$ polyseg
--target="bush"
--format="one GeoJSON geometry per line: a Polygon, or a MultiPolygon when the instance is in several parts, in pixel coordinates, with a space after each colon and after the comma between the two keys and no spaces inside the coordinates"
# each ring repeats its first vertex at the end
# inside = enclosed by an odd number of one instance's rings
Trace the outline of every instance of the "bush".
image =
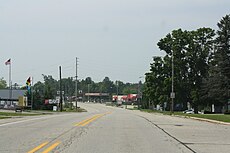
{"type": "Polygon", "coordinates": [[[215,112],[207,111],[205,109],[204,114],[215,114],[215,112]]]}
{"type": "Polygon", "coordinates": [[[230,115],[230,111],[225,111],[224,114],[226,115],[230,115]]]}

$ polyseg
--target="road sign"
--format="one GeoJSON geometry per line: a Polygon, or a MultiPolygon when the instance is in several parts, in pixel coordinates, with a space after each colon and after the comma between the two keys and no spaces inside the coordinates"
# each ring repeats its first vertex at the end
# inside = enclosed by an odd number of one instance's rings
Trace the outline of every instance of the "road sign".
{"type": "Polygon", "coordinates": [[[170,97],[171,98],[175,98],[175,92],[171,92],[170,97]]]}

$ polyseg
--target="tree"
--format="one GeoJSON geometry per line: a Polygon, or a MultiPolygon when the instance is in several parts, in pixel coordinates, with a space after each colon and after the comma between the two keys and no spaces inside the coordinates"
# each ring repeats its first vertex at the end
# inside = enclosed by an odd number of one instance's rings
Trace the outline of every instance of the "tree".
{"type": "MultiPolygon", "coordinates": [[[[64,92],[64,96],[65,95],[64,97],[68,96],[69,96],[69,97],[74,95],[75,93],[75,79],[74,81],[72,77],[67,77],[69,78],[62,78],[62,88],[64,92]]],[[[60,79],[58,82],[58,85],[60,85],[60,79]]],[[[57,90],[59,90],[58,88],[57,90]]]]}
{"type": "Polygon", "coordinates": [[[144,95],[147,97],[149,97],[149,101],[153,101],[153,105],[160,104],[164,104],[162,103],[168,100],[168,95],[165,84],[166,83],[165,80],[167,80],[166,75],[167,77],[167,73],[164,68],[165,68],[165,64],[162,58],[155,56],[157,57],[153,57],[153,63],[149,64],[151,65],[150,72],[145,74],[146,75],[145,82],[144,95]]]}
{"type": "Polygon", "coordinates": [[[47,75],[43,75],[44,79],[45,90],[44,97],[46,99],[54,99],[57,91],[59,89],[59,85],[57,80],[53,79],[54,78],[50,75],[46,76],[47,75]]]}
{"type": "Polygon", "coordinates": [[[112,93],[112,88],[110,87],[113,87],[113,82],[108,78],[110,77],[105,77],[101,83],[100,90],[102,92],[108,93],[112,93]]]}
{"type": "Polygon", "coordinates": [[[8,86],[7,85],[6,81],[2,78],[0,78],[0,89],[4,89],[8,86]]]}
{"type": "Polygon", "coordinates": [[[207,78],[205,80],[203,86],[203,92],[204,98],[209,100],[213,103],[217,105],[224,105],[226,104],[228,99],[230,99],[230,69],[230,15],[225,15],[227,16],[223,17],[217,25],[219,29],[217,31],[217,37],[215,43],[216,43],[216,47],[212,61],[209,63],[210,67],[209,74],[207,78]]]}
{"type": "Polygon", "coordinates": [[[202,91],[201,90],[203,79],[207,77],[208,76],[209,68],[209,63],[211,59],[211,56],[213,52],[214,38],[215,34],[213,29],[209,28],[200,28],[195,31],[191,31],[190,34],[190,42],[188,46],[188,50],[186,55],[188,63],[188,83],[190,87],[190,96],[192,104],[194,108],[195,113],[198,113],[198,105],[201,105],[202,101],[201,100],[202,91]]]}
{"type": "Polygon", "coordinates": [[[33,109],[41,109],[43,104],[44,104],[44,100],[45,100],[44,96],[45,90],[45,86],[42,82],[38,81],[40,82],[35,83],[33,87],[34,92],[33,93],[33,109]]]}
{"type": "Polygon", "coordinates": [[[167,33],[166,37],[161,39],[158,43],[159,48],[167,54],[163,57],[154,57],[151,66],[150,72],[146,74],[146,81],[145,92],[147,97],[152,101],[158,104],[161,104],[170,100],[169,96],[171,91],[172,79],[172,57],[175,57],[173,62],[174,66],[174,90],[176,94],[175,103],[174,109],[186,109],[187,105],[187,102],[191,102],[191,103],[195,110],[195,112],[198,112],[198,107],[201,103],[201,88],[202,80],[208,75],[209,65],[213,49],[214,36],[215,34],[213,29],[207,28],[201,28],[193,31],[184,31],[180,29],[171,31],[173,32],[168,34],[167,33]]]}
{"type": "Polygon", "coordinates": [[[165,91],[168,91],[168,96],[170,93],[168,90],[170,87],[172,83],[172,69],[171,71],[172,63],[172,54],[174,58],[174,90],[176,94],[175,103],[177,104],[181,104],[184,108],[184,110],[186,106],[186,102],[187,102],[189,98],[188,89],[189,86],[187,85],[188,81],[187,82],[188,76],[188,62],[186,56],[187,49],[189,44],[190,36],[189,38],[190,32],[188,31],[184,31],[180,29],[176,30],[174,30],[159,41],[157,45],[159,46],[160,50],[165,51],[166,55],[164,58],[165,62],[165,81],[164,79],[165,85],[165,91]]]}

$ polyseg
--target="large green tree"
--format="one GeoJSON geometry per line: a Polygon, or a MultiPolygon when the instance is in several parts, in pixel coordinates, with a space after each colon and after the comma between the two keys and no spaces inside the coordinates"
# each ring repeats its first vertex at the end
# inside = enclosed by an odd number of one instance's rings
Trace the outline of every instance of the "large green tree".
{"type": "Polygon", "coordinates": [[[167,71],[167,65],[163,60],[161,57],[156,57],[158,56],[154,57],[153,58],[153,63],[151,63],[150,72],[145,74],[146,75],[145,82],[144,95],[149,98],[147,99],[153,103],[153,105],[159,104],[163,104],[164,102],[168,101],[168,93],[169,95],[168,88],[170,86],[166,86],[168,85],[170,71],[167,71]]]}
{"type": "Polygon", "coordinates": [[[202,92],[201,90],[202,84],[203,79],[207,77],[208,76],[209,68],[209,63],[211,59],[211,55],[213,54],[214,38],[215,34],[213,29],[207,28],[201,28],[190,32],[190,41],[186,55],[188,63],[188,84],[190,87],[190,93],[189,95],[193,106],[196,113],[198,112],[198,105],[202,104],[201,96],[202,92]]]}
{"type": "MultiPolygon", "coordinates": [[[[164,80],[166,88],[168,90],[172,83],[172,77],[171,79],[172,74],[172,70],[170,69],[172,66],[172,55],[174,58],[174,63],[173,61],[174,67],[174,90],[176,94],[175,103],[181,103],[185,107],[189,97],[188,91],[189,86],[187,85],[188,73],[188,62],[186,56],[190,38],[189,39],[190,32],[186,31],[181,30],[183,29],[177,29],[179,30],[174,30],[159,41],[157,45],[159,46],[160,50],[164,51],[166,53],[165,60],[165,64],[166,71],[165,75],[168,77],[164,80]]],[[[168,95],[169,97],[169,92],[168,95]]]]}
{"type": "Polygon", "coordinates": [[[209,65],[210,65],[209,76],[203,81],[205,81],[203,85],[203,97],[211,102],[217,105],[225,105],[230,97],[230,45],[230,15],[225,15],[227,16],[223,17],[217,25],[219,29],[217,31],[217,37],[215,43],[215,52],[212,60],[209,65]]]}
{"type": "Polygon", "coordinates": [[[202,78],[206,77],[208,73],[208,66],[213,48],[214,36],[215,34],[213,29],[207,28],[202,28],[192,31],[184,31],[180,29],[174,30],[159,41],[158,44],[159,48],[167,54],[163,58],[159,57],[154,57],[151,65],[150,72],[146,74],[146,83],[145,92],[151,101],[158,103],[162,103],[170,100],[169,96],[171,91],[172,82],[172,61],[174,66],[174,90],[176,94],[175,103],[174,109],[179,109],[177,104],[180,104],[185,110],[187,102],[190,102],[194,108],[196,113],[198,110],[198,105],[201,104],[201,90],[202,78]]]}

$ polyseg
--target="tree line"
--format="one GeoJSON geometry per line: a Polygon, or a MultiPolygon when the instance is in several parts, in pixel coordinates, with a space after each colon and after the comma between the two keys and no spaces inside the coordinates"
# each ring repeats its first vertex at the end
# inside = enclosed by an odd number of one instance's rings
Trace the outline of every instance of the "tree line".
{"type": "Polygon", "coordinates": [[[209,108],[213,104],[220,106],[226,106],[230,95],[229,88],[230,90],[230,16],[226,15],[217,23],[218,29],[217,31],[205,27],[190,31],[180,29],[174,30],[163,38],[157,43],[159,49],[165,53],[164,57],[156,56],[153,57],[153,61],[150,65],[150,72],[145,74],[145,85],[144,92],[145,102],[144,106],[148,106],[146,103],[150,102],[154,105],[160,104],[161,105],[166,102],[168,103],[168,110],[171,102],[170,95],[172,88],[172,63],[174,66],[174,75],[173,79],[175,95],[175,102],[174,109],[180,106],[183,109],[187,109],[187,101],[191,104],[195,112],[198,112],[198,109],[202,109],[209,108]]]}
{"type": "MultiPolygon", "coordinates": [[[[133,83],[125,83],[121,81],[113,81],[108,78],[110,77],[105,77],[101,82],[97,82],[93,81],[91,77],[87,77],[87,78],[80,80],[78,80],[78,95],[83,95],[86,93],[108,93],[110,96],[118,94],[122,95],[131,94],[137,93],[138,83],[137,84],[133,83]]],[[[60,87],[60,80],[56,80],[50,75],[44,75],[43,74],[44,82],[39,81],[33,85],[32,89],[33,91],[33,97],[34,101],[33,108],[36,109],[42,109],[45,107],[44,103],[45,99],[55,99],[57,95],[58,97],[57,91],[59,91],[60,87]]],[[[69,78],[62,78],[62,89],[64,92],[64,97],[70,97],[75,96],[75,78],[71,77],[67,77],[69,78]]]]}

